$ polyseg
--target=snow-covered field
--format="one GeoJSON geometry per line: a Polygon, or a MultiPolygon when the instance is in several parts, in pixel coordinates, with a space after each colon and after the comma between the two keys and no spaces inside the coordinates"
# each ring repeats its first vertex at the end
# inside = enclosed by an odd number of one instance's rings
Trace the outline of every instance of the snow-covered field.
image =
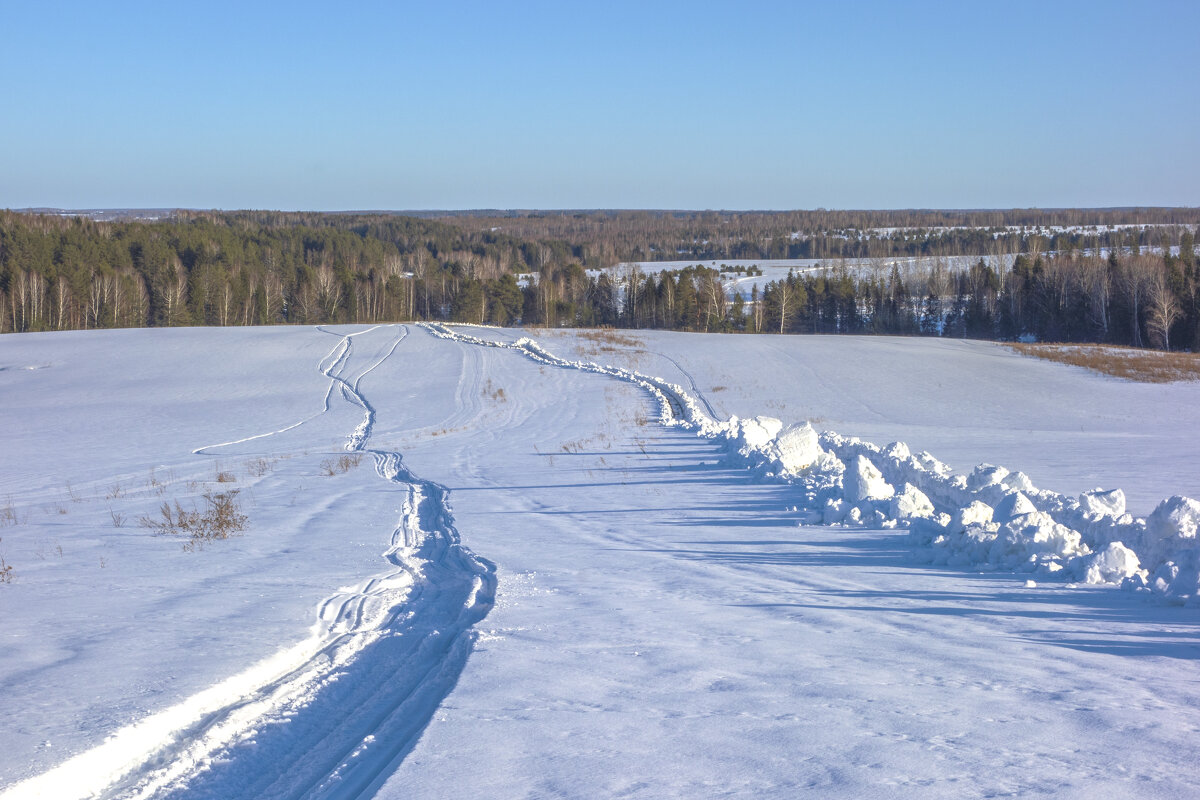
{"type": "Polygon", "coordinates": [[[987,343],[918,339],[544,332],[400,325],[371,328],[196,329],[13,335],[0,339],[0,390],[4,461],[0,469],[0,555],[12,569],[0,592],[4,623],[0,673],[7,722],[0,728],[0,798],[139,797],[791,797],[807,789],[822,797],[1185,797],[1199,794],[1195,537],[1200,508],[1172,495],[1200,496],[1200,385],[1137,385],[1019,356],[987,343]],[[204,496],[233,491],[248,524],[240,536],[196,545],[137,524],[167,502],[204,512],[204,496]]]}

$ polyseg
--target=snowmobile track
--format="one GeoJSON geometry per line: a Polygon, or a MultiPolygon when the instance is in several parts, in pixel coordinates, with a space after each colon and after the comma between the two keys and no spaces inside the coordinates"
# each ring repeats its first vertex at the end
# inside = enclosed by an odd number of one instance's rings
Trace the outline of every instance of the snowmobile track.
{"type": "MultiPolygon", "coordinates": [[[[250,796],[261,798],[355,798],[370,795],[404,757],[456,681],[474,644],[473,626],[487,615],[495,601],[495,566],[461,546],[445,486],[421,479],[404,465],[401,453],[368,448],[377,412],[361,389],[361,380],[385,362],[409,334],[403,325],[386,353],[355,375],[351,371],[355,339],[385,326],[347,334],[317,365],[330,382],[322,412],[329,410],[333,392],[363,409],[364,419],[347,438],[346,450],[372,454],[376,475],[405,493],[402,512],[384,555],[390,570],[325,599],[318,607],[316,631],[308,639],[179,704],[116,732],[103,744],[1,794],[5,800],[40,797],[161,798],[193,799],[250,796]],[[84,784],[90,787],[81,795],[66,790],[84,784]]],[[[199,453],[270,436],[302,425],[319,414],[279,430],[195,450],[199,453]]]]}

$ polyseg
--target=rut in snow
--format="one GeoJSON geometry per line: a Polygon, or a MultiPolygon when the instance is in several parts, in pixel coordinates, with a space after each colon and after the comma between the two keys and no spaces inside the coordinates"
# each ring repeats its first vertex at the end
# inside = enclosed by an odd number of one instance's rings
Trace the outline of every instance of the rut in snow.
{"type": "Polygon", "coordinates": [[[385,556],[394,569],[328,599],[319,607],[320,620],[334,639],[302,679],[315,689],[279,704],[231,743],[211,754],[199,774],[180,775],[168,796],[183,798],[229,796],[233,793],[266,798],[353,798],[369,792],[393,771],[457,679],[473,644],[470,628],[488,613],[496,597],[494,567],[463,547],[454,524],[445,487],[420,478],[405,466],[400,452],[369,448],[377,411],[360,388],[361,381],[392,354],[408,332],[403,332],[381,358],[357,373],[351,370],[355,334],[344,336],[322,371],[331,379],[330,393],[363,409],[363,419],[347,439],[345,450],[372,455],[376,474],[405,492],[403,511],[385,556]],[[357,647],[348,640],[363,639],[357,647]]]}
{"type": "Polygon", "coordinates": [[[401,515],[384,556],[390,569],[321,603],[312,637],[179,704],[117,732],[103,744],[3,793],[4,800],[32,797],[177,798],[355,798],[369,795],[394,771],[457,680],[474,643],[472,627],[490,611],[495,599],[495,567],[463,547],[452,517],[446,487],[420,478],[405,466],[400,452],[369,448],[377,411],[360,388],[361,380],[391,356],[409,331],[400,325],[397,338],[383,356],[358,372],[353,371],[354,341],[382,325],[342,337],[317,367],[330,381],[320,413],[285,428],[228,443],[198,448],[199,453],[292,430],[330,409],[334,397],[361,407],[364,420],[348,435],[345,450],[372,455],[376,475],[405,493],[401,515]]]}

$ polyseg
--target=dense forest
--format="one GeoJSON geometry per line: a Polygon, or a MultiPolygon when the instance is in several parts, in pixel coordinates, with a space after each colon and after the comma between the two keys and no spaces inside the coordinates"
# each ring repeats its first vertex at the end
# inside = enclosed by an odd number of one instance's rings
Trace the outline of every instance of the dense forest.
{"type": "Polygon", "coordinates": [[[582,212],[424,216],[258,212],[176,212],[161,220],[94,221],[84,216],[0,212],[0,332],[143,326],[354,323],[420,319],[555,326],[617,326],[709,331],[919,334],[987,338],[1109,342],[1174,349],[1200,349],[1200,278],[1194,244],[1200,212],[1191,208],[972,212],[582,212]],[[668,260],[819,258],[824,266],[765,284],[762,293],[728,296],[720,271],[698,265],[676,270],[609,269],[622,262],[653,261],[659,255],[668,260]],[[892,254],[933,257],[922,270],[850,269],[845,258],[882,259],[892,254]],[[979,256],[962,270],[944,266],[939,256],[979,256]]]}
{"type": "Polygon", "coordinates": [[[895,269],[887,276],[853,281],[845,271],[797,276],[767,284],[746,329],[785,332],[877,333],[1059,342],[1096,342],[1200,351],[1200,265],[1195,254],[1195,233],[1184,233],[1178,256],[1168,250],[1143,254],[1137,247],[1103,253],[1078,251],[1016,256],[1011,269],[997,269],[982,258],[968,269],[955,271],[933,268],[908,281],[895,269]]]}

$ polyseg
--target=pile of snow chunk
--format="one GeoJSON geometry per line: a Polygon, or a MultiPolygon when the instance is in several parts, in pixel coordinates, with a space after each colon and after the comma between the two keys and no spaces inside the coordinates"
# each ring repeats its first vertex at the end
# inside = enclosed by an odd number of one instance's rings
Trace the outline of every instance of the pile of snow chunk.
{"type": "Polygon", "coordinates": [[[782,471],[789,473],[798,473],[813,466],[824,454],[820,447],[816,431],[808,423],[798,426],[791,426],[776,436],[775,443],[777,454],[777,461],[782,471]]]}
{"type": "Polygon", "coordinates": [[[1135,577],[1144,579],[1144,571],[1140,569],[1140,562],[1135,552],[1118,542],[1111,542],[1099,551],[1086,567],[1085,582],[1094,584],[1120,582],[1135,577]]]}
{"type": "Polygon", "coordinates": [[[918,518],[933,518],[936,512],[935,507],[930,499],[919,489],[911,484],[906,483],[902,491],[894,496],[890,508],[891,517],[902,520],[918,518]]]}
{"type": "Polygon", "coordinates": [[[724,423],[717,423],[714,434],[729,439],[728,449],[733,460],[740,464],[759,468],[764,474],[789,478],[808,473],[819,472],[841,472],[843,466],[821,448],[818,434],[808,423],[784,427],[782,421],[768,416],[758,416],[742,420],[735,416],[724,423]]]}
{"type": "Polygon", "coordinates": [[[725,439],[731,461],[755,470],[765,479],[784,480],[798,487],[802,499],[797,508],[805,519],[832,525],[906,528],[916,560],[982,570],[1010,570],[1091,583],[1119,583],[1126,589],[1147,592],[1172,604],[1200,605],[1200,502],[1182,496],[1165,499],[1145,521],[1128,515],[1121,490],[1085,492],[1076,499],[1038,489],[1027,475],[994,465],[980,465],[968,475],[959,475],[927,452],[912,453],[903,442],[883,447],[832,432],[817,433],[809,424],[787,426],[771,416],[715,421],[685,389],[662,379],[620,368],[558,358],[528,337],[510,343],[487,340],[425,322],[421,326],[438,337],[491,347],[512,348],[544,364],[603,374],[638,385],[659,400],[662,424],[678,426],[708,438],[725,439]]]}
{"type": "Polygon", "coordinates": [[[803,491],[805,517],[830,525],[906,528],[916,561],[987,571],[1005,570],[1094,584],[1120,584],[1129,589],[1147,591],[1170,603],[1200,605],[1200,502],[1180,497],[1166,499],[1146,521],[1127,515],[1124,494],[1119,490],[1084,492],[1077,499],[1038,489],[1026,474],[993,465],[982,464],[966,475],[957,475],[927,452],[913,454],[903,442],[882,447],[831,432],[816,433],[808,424],[786,427],[774,418],[758,417],[746,420],[730,419],[723,432],[735,462],[758,468],[764,476],[790,481],[803,491]]]}
{"type": "Polygon", "coordinates": [[[1096,519],[1111,518],[1116,519],[1121,517],[1125,514],[1126,502],[1125,495],[1121,489],[1107,491],[1100,490],[1082,493],[1079,497],[1080,511],[1092,518],[1096,519]]]}
{"type": "Polygon", "coordinates": [[[737,454],[747,463],[756,463],[756,456],[766,452],[774,443],[783,426],[782,421],[773,417],[759,416],[748,419],[739,419],[734,415],[727,424],[730,434],[729,438],[733,440],[732,452],[737,454]]]}
{"type": "Polygon", "coordinates": [[[843,487],[847,501],[856,506],[866,500],[886,500],[894,496],[895,491],[891,484],[885,481],[881,472],[866,457],[859,455],[853,460],[843,474],[843,487]]]}
{"type": "Polygon", "coordinates": [[[1148,576],[1130,576],[1125,585],[1135,589],[1147,589],[1170,600],[1200,606],[1200,545],[1197,534],[1200,529],[1200,502],[1187,497],[1173,496],[1161,502],[1146,520],[1142,527],[1139,554],[1144,562],[1152,565],[1152,573],[1148,576]]]}
{"type": "Polygon", "coordinates": [[[1145,555],[1155,560],[1167,560],[1181,550],[1193,550],[1197,543],[1197,532],[1200,527],[1200,503],[1193,499],[1179,496],[1175,496],[1163,501],[1146,520],[1141,549],[1145,555]]]}

